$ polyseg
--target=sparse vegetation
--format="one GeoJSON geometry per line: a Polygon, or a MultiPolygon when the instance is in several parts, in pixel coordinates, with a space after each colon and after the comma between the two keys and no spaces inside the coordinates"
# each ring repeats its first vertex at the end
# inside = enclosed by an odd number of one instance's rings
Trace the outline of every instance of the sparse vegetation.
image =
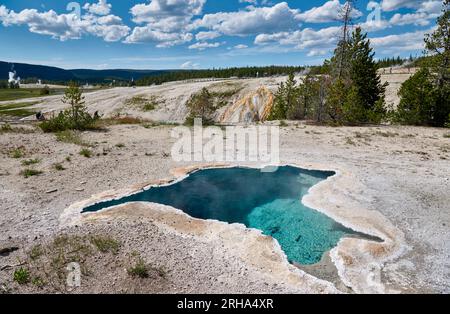
{"type": "Polygon", "coordinates": [[[92,236],[90,240],[91,242],[100,252],[105,253],[109,253],[116,254],[119,252],[120,246],[120,242],[119,242],[111,237],[107,236],[92,236]]]}
{"type": "Polygon", "coordinates": [[[376,135],[388,138],[393,137],[398,137],[399,135],[400,134],[388,131],[384,132],[380,131],[376,131],[378,132],[375,132],[375,136],[376,135]]]}
{"type": "Polygon", "coordinates": [[[43,254],[43,250],[41,245],[34,245],[29,253],[29,255],[30,259],[34,261],[35,260],[39,259],[42,255],[43,254]]]}
{"type": "Polygon", "coordinates": [[[7,123],[0,125],[0,134],[5,133],[10,133],[27,134],[34,133],[35,131],[35,129],[30,127],[16,127],[18,126],[13,127],[9,124],[7,123]]]}
{"type": "Polygon", "coordinates": [[[152,111],[156,109],[159,105],[160,104],[160,100],[158,100],[156,96],[153,96],[147,97],[144,95],[137,95],[139,96],[135,96],[130,99],[126,101],[126,105],[130,106],[139,107],[141,110],[146,111],[152,111]]]}
{"type": "MultiPolygon", "coordinates": [[[[4,89],[0,88],[0,101],[8,101],[21,99],[38,97],[42,96],[39,89],[33,88],[22,88],[8,89],[10,88],[4,89]]],[[[57,93],[55,92],[60,92],[60,90],[55,90],[52,92],[57,93]]]]}
{"type": "Polygon", "coordinates": [[[11,150],[9,155],[10,155],[11,159],[12,158],[18,159],[23,157],[24,155],[24,153],[22,149],[20,148],[16,148],[12,150],[11,150]]]}
{"type": "Polygon", "coordinates": [[[40,175],[44,172],[38,170],[32,169],[23,169],[20,174],[25,178],[27,178],[40,175]]]}
{"type": "Polygon", "coordinates": [[[28,166],[40,163],[41,160],[39,159],[27,159],[29,160],[24,160],[20,163],[24,166],[28,166]]]}
{"type": "Polygon", "coordinates": [[[140,124],[144,123],[144,121],[138,118],[130,116],[117,116],[117,117],[105,119],[98,120],[95,124],[96,128],[103,129],[113,125],[133,125],[140,124]]]}
{"type": "Polygon", "coordinates": [[[13,280],[19,284],[22,285],[28,284],[30,281],[30,273],[28,269],[24,268],[21,267],[14,272],[13,276],[13,280]]]}
{"type": "Polygon", "coordinates": [[[133,277],[138,277],[142,279],[148,278],[149,276],[149,269],[145,262],[142,258],[139,258],[137,262],[132,267],[128,268],[128,274],[132,276],[133,277]]]}
{"type": "Polygon", "coordinates": [[[61,131],[56,133],[56,137],[59,142],[67,143],[82,146],[90,146],[87,142],[83,141],[81,135],[78,131],[68,130],[64,130],[66,131],[61,131]]]}
{"type": "Polygon", "coordinates": [[[27,108],[36,104],[36,102],[28,102],[24,103],[18,103],[6,104],[0,105],[0,116],[5,116],[21,118],[33,115],[35,114],[35,111],[27,109],[27,108]]]}
{"type": "Polygon", "coordinates": [[[43,288],[46,284],[44,280],[41,277],[37,276],[39,277],[34,277],[32,280],[32,284],[39,288],[43,288]]]}
{"type": "Polygon", "coordinates": [[[91,151],[88,149],[82,149],[79,153],[80,155],[85,157],[87,158],[91,158],[92,156],[92,151],[91,151]]]}
{"type": "Polygon", "coordinates": [[[10,124],[6,123],[7,124],[2,124],[0,127],[0,133],[8,133],[13,131],[13,129],[10,124]]]}
{"type": "Polygon", "coordinates": [[[54,164],[54,166],[55,170],[59,171],[63,171],[66,170],[64,166],[60,163],[58,163],[54,164]]]}
{"type": "Polygon", "coordinates": [[[46,85],[39,90],[39,95],[42,96],[50,95],[50,88],[46,85]]]}

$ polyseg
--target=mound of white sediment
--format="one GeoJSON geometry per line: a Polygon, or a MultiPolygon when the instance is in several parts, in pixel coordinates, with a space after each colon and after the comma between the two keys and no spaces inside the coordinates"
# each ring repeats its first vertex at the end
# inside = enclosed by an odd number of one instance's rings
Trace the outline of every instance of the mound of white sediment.
{"type": "MultiPolygon", "coordinates": [[[[215,117],[216,122],[225,123],[246,123],[266,120],[273,105],[274,94],[281,82],[285,81],[288,77],[271,77],[273,78],[212,80],[167,83],[159,86],[139,87],[124,87],[108,89],[85,93],[85,103],[90,113],[97,112],[104,117],[125,116],[130,116],[148,120],[160,122],[183,123],[189,113],[186,104],[193,95],[200,92],[205,87],[220,98],[221,107],[217,110],[215,117]],[[156,105],[150,110],[144,110],[145,99],[156,105]],[[144,99],[144,103],[138,104],[132,100],[136,98],[144,99]]],[[[388,72],[382,75],[382,81],[389,83],[386,93],[386,101],[389,106],[395,106],[399,104],[398,91],[402,84],[414,71],[407,73],[388,72]]],[[[39,103],[29,108],[37,111],[41,111],[48,116],[59,112],[68,106],[61,102],[62,95],[18,100],[14,102],[34,102],[39,101],[39,103]]],[[[26,119],[33,120],[34,116],[26,119]]]]}

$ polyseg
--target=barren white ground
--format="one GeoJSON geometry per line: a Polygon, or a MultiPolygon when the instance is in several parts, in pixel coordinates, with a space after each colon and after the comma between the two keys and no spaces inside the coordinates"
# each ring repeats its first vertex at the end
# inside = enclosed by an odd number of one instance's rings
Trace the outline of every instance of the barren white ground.
{"type": "MultiPolygon", "coordinates": [[[[317,192],[320,197],[311,201],[340,221],[349,224],[350,220],[340,217],[348,208],[356,221],[369,211],[386,218],[386,225],[372,226],[370,219],[359,225],[361,229],[383,230],[389,234],[389,230],[407,249],[394,259],[382,264],[382,282],[392,291],[415,292],[449,292],[450,216],[450,169],[449,164],[450,140],[444,137],[446,131],[441,129],[402,127],[334,128],[293,125],[282,129],[281,162],[346,171],[345,179],[328,186],[326,193],[317,192]]],[[[18,243],[22,247],[40,237],[58,232],[62,212],[72,204],[108,190],[119,190],[141,183],[172,178],[171,169],[193,165],[174,163],[168,155],[175,140],[170,137],[170,127],[145,128],[139,125],[112,127],[109,132],[84,133],[85,140],[95,145],[93,158],[88,159],[79,155],[80,146],[56,142],[54,135],[38,133],[28,134],[1,134],[0,139],[0,202],[1,206],[0,239],[3,245],[18,243]],[[35,168],[44,171],[43,175],[26,179],[18,174],[22,169],[21,160],[10,158],[6,152],[23,145],[26,153],[25,158],[38,158],[43,161],[35,168]],[[64,163],[65,171],[54,171],[53,163],[64,163]],[[66,156],[71,156],[72,162],[65,162],[66,156]],[[126,147],[115,147],[122,142],[126,147]],[[45,193],[51,190],[58,190],[53,193],[45,193]]],[[[138,241],[145,251],[152,252],[172,265],[192,265],[189,258],[203,265],[202,269],[211,276],[190,270],[178,273],[178,291],[253,292],[337,292],[322,282],[320,288],[309,286],[313,281],[300,282],[296,285],[285,283],[290,274],[272,277],[257,267],[252,267],[238,257],[247,246],[237,249],[221,251],[216,245],[213,249],[206,243],[225,244],[224,240],[206,241],[204,237],[170,231],[162,224],[147,230],[143,217],[140,225],[124,229],[125,222],[120,219],[109,221],[105,228],[127,241],[144,237],[145,241],[138,241]],[[242,279],[242,269],[252,276],[250,282],[242,279]],[[227,286],[217,278],[217,272],[223,272],[227,286]],[[191,254],[194,247],[206,249],[191,254]],[[169,243],[154,240],[161,237],[169,243]],[[186,291],[187,278],[191,289],[186,291]]],[[[1,271],[0,281],[11,281],[10,273],[1,271]]],[[[14,261],[13,256],[0,259],[2,263],[14,261]]],[[[276,259],[280,268],[287,267],[284,261],[276,259]]]]}

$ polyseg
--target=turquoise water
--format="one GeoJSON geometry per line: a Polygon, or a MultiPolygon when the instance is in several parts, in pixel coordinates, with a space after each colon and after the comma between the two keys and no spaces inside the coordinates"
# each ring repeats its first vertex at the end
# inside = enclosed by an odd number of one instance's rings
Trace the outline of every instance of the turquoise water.
{"type": "Polygon", "coordinates": [[[195,172],[183,180],[169,186],[155,187],[137,194],[120,199],[96,204],[85,209],[84,212],[94,212],[106,208],[130,202],[152,202],[171,206],[182,210],[193,217],[203,219],[213,219],[230,223],[242,223],[248,227],[261,230],[265,234],[277,239],[290,261],[305,265],[314,264],[320,261],[324,253],[335,247],[342,237],[355,234],[328,217],[303,205],[301,200],[311,187],[333,175],[333,172],[313,171],[287,166],[275,172],[262,172],[258,169],[240,168],[207,169],[195,172]]]}

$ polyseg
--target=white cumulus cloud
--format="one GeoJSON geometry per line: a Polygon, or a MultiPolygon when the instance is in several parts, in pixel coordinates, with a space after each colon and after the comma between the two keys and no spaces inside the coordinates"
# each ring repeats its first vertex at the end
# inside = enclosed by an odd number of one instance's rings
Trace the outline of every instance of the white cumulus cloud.
{"type": "Polygon", "coordinates": [[[54,38],[63,41],[71,39],[78,39],[85,35],[91,35],[103,38],[106,41],[118,41],[128,35],[130,28],[122,22],[121,18],[117,16],[109,14],[110,6],[106,1],[100,1],[96,4],[86,4],[89,12],[79,17],[75,13],[63,14],[59,14],[52,10],[41,12],[35,9],[25,9],[19,12],[7,9],[4,5],[0,6],[0,22],[5,26],[15,26],[26,25],[30,32],[39,34],[52,36],[54,38]],[[107,6],[109,10],[99,10],[99,6],[107,6]]]}

